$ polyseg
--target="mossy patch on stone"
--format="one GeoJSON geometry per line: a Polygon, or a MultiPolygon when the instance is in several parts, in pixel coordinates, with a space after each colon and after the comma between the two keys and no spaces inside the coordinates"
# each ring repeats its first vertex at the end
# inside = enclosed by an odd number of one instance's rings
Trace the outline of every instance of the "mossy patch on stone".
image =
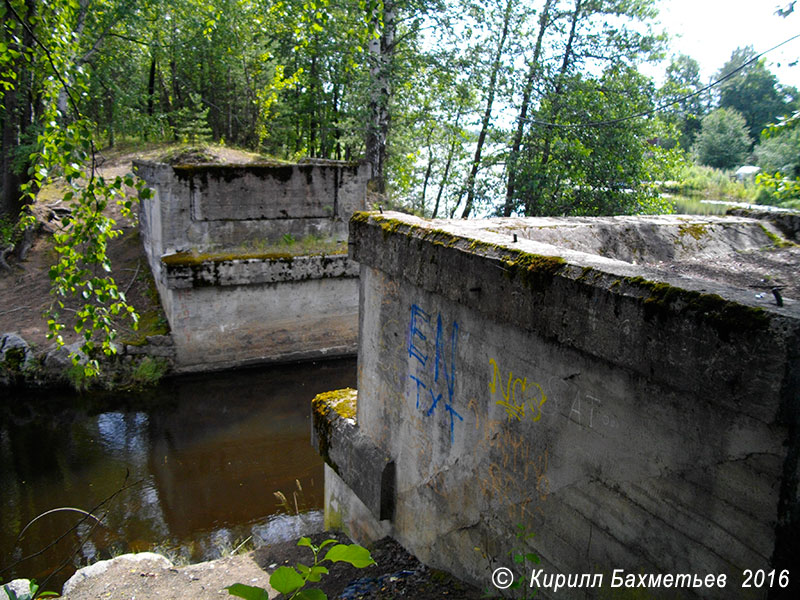
{"type": "Polygon", "coordinates": [[[518,279],[529,288],[536,289],[549,284],[552,280],[568,263],[561,257],[535,254],[498,244],[462,237],[441,229],[424,227],[374,213],[362,212],[355,213],[350,222],[368,224],[370,219],[380,227],[383,233],[384,239],[399,232],[405,235],[417,233],[420,238],[435,246],[451,248],[463,242],[470,252],[499,256],[509,279],[518,279]]]}
{"type": "Polygon", "coordinates": [[[206,263],[212,263],[217,264],[226,262],[250,260],[261,260],[284,261],[291,263],[298,255],[287,252],[180,252],[178,253],[162,256],[161,260],[164,265],[169,266],[197,266],[206,263]]]}
{"type": "Polygon", "coordinates": [[[312,401],[313,410],[321,415],[326,416],[332,411],[342,418],[351,419],[356,419],[357,397],[357,390],[350,388],[346,388],[338,390],[326,392],[317,395],[312,401]]]}
{"type": "Polygon", "coordinates": [[[503,260],[506,267],[507,276],[511,279],[518,278],[527,288],[538,289],[549,285],[554,277],[567,265],[566,261],[561,256],[550,256],[528,253],[520,251],[513,251],[513,255],[503,260]]]}
{"type": "Polygon", "coordinates": [[[685,314],[691,316],[700,322],[704,322],[715,328],[723,340],[729,341],[732,335],[751,334],[766,329],[770,322],[768,314],[761,308],[748,306],[732,301],[727,300],[718,295],[683,289],[665,282],[650,281],[640,277],[629,277],[624,280],[630,285],[646,290],[649,294],[642,299],[646,319],[663,318],[676,314],[685,314]]]}
{"type": "Polygon", "coordinates": [[[312,401],[312,424],[316,438],[319,454],[323,459],[335,472],[340,474],[339,467],[330,455],[330,445],[333,434],[334,424],[339,418],[355,420],[357,403],[357,390],[350,388],[342,389],[318,394],[312,401]]]}
{"type": "Polygon", "coordinates": [[[793,247],[797,246],[797,244],[778,235],[771,231],[765,226],[761,223],[760,225],[763,231],[772,244],[774,248],[784,248],[793,247]]]}
{"type": "Polygon", "coordinates": [[[683,238],[687,235],[697,241],[708,234],[709,225],[701,223],[684,223],[679,226],[678,231],[679,237],[683,238]]]}

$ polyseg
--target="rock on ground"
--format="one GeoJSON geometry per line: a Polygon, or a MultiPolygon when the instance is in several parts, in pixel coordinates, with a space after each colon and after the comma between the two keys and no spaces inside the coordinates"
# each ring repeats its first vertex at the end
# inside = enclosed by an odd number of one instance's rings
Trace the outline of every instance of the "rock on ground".
{"type": "Polygon", "coordinates": [[[78,571],[65,583],[62,598],[66,600],[184,600],[188,598],[195,600],[217,600],[221,598],[235,598],[227,593],[226,587],[236,583],[262,587],[268,590],[270,599],[278,595],[268,584],[269,574],[260,568],[254,561],[251,554],[239,555],[179,568],[174,566],[166,557],[148,552],[136,554],[128,554],[94,564],[78,571]]]}

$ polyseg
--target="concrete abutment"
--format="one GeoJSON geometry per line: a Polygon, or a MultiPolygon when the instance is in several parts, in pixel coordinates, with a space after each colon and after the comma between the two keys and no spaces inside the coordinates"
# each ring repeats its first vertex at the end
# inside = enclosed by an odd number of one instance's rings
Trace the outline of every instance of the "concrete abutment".
{"type": "Polygon", "coordinates": [[[140,204],[140,224],[144,245],[174,340],[177,371],[215,370],[267,362],[284,362],[352,355],[356,353],[359,267],[346,255],[347,225],[351,214],[365,208],[369,165],[319,160],[296,164],[171,164],[141,161],[134,163],[138,173],[154,191],[154,196],[140,204]]]}
{"type": "MultiPolygon", "coordinates": [[[[549,575],[604,574],[607,588],[614,568],[628,573],[726,575],[727,587],[681,589],[681,597],[764,597],[764,589],[742,588],[745,569],[791,569],[800,533],[797,498],[800,303],[787,292],[780,306],[759,291],[672,270],[682,260],[721,264],[749,252],[767,252],[776,261],[776,238],[785,239],[771,223],[745,218],[492,219],[487,221],[428,221],[405,215],[360,213],[351,220],[351,257],[361,264],[357,407],[348,418],[315,402],[313,436],[326,462],[326,519],[364,540],[390,534],[423,561],[486,587],[495,566],[515,567],[509,552],[535,552],[542,564],[525,564],[527,578],[534,567],[549,575]]],[[[596,596],[599,590],[569,589],[558,592],[558,598],[596,596]]],[[[774,586],[769,597],[789,597],[790,590],[774,586]]],[[[654,596],[674,594],[675,589],[650,589],[654,596]]]]}

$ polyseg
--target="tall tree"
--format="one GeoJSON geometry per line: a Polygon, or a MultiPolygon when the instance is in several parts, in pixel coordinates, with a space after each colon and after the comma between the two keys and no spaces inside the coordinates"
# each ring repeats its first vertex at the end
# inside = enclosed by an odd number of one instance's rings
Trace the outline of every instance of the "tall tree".
{"type": "Polygon", "coordinates": [[[730,169],[740,165],[747,155],[752,144],[745,118],[733,108],[720,108],[713,111],[703,118],[701,129],[695,141],[693,151],[698,161],[702,164],[721,169],[730,169]]]}
{"type": "MultiPolygon", "coordinates": [[[[554,33],[560,35],[550,43],[560,50],[557,62],[547,66],[544,94],[525,134],[520,164],[516,166],[513,209],[527,215],[550,214],[607,214],[618,211],[639,212],[659,208],[653,202],[653,195],[642,182],[654,168],[651,159],[660,155],[660,149],[649,145],[647,140],[657,136],[653,120],[627,120],[626,115],[651,110],[653,94],[648,82],[635,71],[635,64],[659,50],[662,38],[632,24],[646,22],[655,16],[654,2],[639,2],[574,0],[569,10],[562,12],[554,33]],[[581,73],[600,69],[604,75],[596,80],[581,73]],[[605,161],[613,154],[617,154],[616,165],[605,161]]],[[[505,205],[503,213],[511,213],[505,205]]]]}
{"type": "Polygon", "coordinates": [[[658,91],[659,104],[671,103],[662,113],[663,117],[668,123],[677,127],[680,133],[678,141],[683,149],[690,149],[695,137],[699,131],[701,120],[706,111],[703,100],[699,93],[703,86],[700,77],[700,65],[696,60],[687,55],[682,54],[672,60],[666,71],[666,78],[664,84],[658,91]]]}
{"type": "Polygon", "coordinates": [[[389,106],[392,90],[392,71],[395,52],[396,21],[398,17],[395,0],[385,0],[381,2],[370,2],[368,18],[375,32],[369,42],[371,84],[370,97],[370,115],[366,138],[366,159],[371,164],[373,172],[372,183],[373,191],[379,194],[384,194],[386,190],[385,170],[388,134],[391,121],[389,106]]]}
{"type": "Polygon", "coordinates": [[[485,90],[485,106],[471,167],[465,186],[466,190],[466,202],[460,218],[467,218],[471,212],[474,204],[476,180],[487,135],[489,131],[500,71],[511,24],[515,0],[506,0],[502,16],[500,30],[495,42],[487,86],[485,90]]]}
{"type": "Polygon", "coordinates": [[[513,210],[513,203],[516,190],[517,163],[528,118],[528,113],[531,107],[532,97],[534,86],[542,71],[541,58],[544,36],[551,23],[551,10],[553,6],[553,0],[546,0],[540,13],[538,32],[532,55],[528,62],[528,71],[525,81],[521,104],[515,132],[508,159],[505,203],[503,207],[503,216],[509,217],[513,210]]]}
{"type": "Polygon", "coordinates": [[[729,75],[737,68],[741,68],[720,86],[719,107],[734,109],[745,117],[751,140],[757,140],[762,130],[770,123],[790,110],[791,99],[787,97],[787,91],[778,82],[777,78],[767,69],[765,59],[746,64],[757,55],[751,47],[734,49],[730,60],[724,65],[719,74],[720,77],[729,75]]]}

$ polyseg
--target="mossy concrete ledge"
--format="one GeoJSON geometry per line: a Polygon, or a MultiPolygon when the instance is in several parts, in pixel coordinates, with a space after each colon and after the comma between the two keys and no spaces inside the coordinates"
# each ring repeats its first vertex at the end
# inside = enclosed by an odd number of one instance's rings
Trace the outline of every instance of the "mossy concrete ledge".
{"type": "MultiPolygon", "coordinates": [[[[794,247],[781,248],[771,237],[782,235],[768,222],[740,217],[623,217],[592,219],[544,219],[430,220],[388,212],[356,213],[350,222],[350,256],[361,264],[356,421],[315,411],[315,431],[326,459],[326,500],[331,520],[369,535],[389,533],[424,562],[488,588],[494,567],[512,565],[511,553],[535,553],[545,575],[605,574],[606,589],[615,568],[628,573],[726,575],[725,589],[681,588],[680,598],[762,598],[764,590],[743,588],[745,570],[791,570],[791,587],[771,590],[770,597],[795,598],[800,577],[795,577],[800,519],[800,303],[787,279],[781,307],[771,294],[728,280],[678,273],[674,266],[740,264],[743,256],[763,252],[769,261],[798,259],[794,247]],[[370,446],[363,456],[381,456],[380,464],[395,463],[395,501],[391,519],[364,524],[377,507],[376,496],[354,491],[362,482],[342,465],[376,464],[358,456],[363,444],[370,446]],[[365,497],[374,510],[364,511],[365,497]]],[[[610,597],[619,590],[538,589],[537,598],[610,597]]],[[[370,465],[371,490],[377,489],[379,473],[370,465]]]]}
{"type": "Polygon", "coordinates": [[[206,286],[231,286],[293,282],[321,279],[348,278],[358,278],[359,266],[344,254],[309,256],[246,256],[239,258],[231,253],[198,255],[191,253],[177,253],[162,256],[163,276],[167,287],[171,289],[183,289],[206,286]]]}
{"type": "Polygon", "coordinates": [[[355,419],[357,400],[357,391],[348,388],[318,395],[312,402],[312,444],[328,465],[347,485],[369,511],[376,521],[392,519],[395,499],[395,480],[394,463],[387,454],[367,437],[361,434],[355,419]]]}

